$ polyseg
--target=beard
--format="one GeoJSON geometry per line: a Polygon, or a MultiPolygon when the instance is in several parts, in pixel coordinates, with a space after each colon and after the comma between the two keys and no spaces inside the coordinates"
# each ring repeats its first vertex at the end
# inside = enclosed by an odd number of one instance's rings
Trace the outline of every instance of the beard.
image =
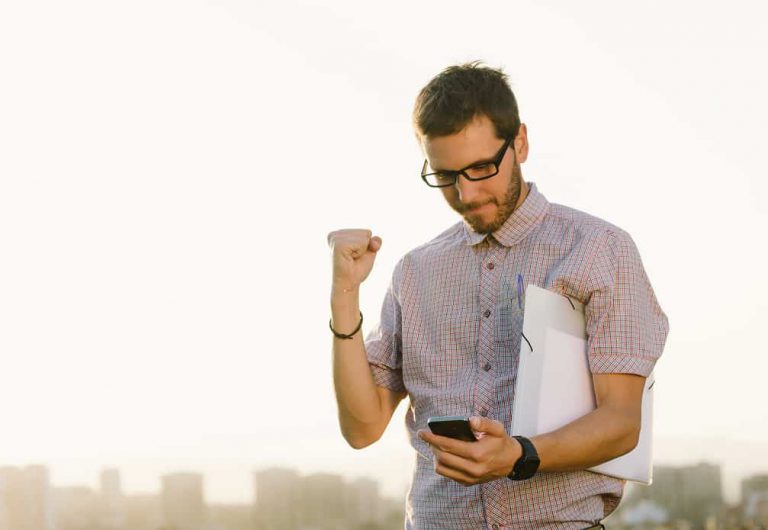
{"type": "Polygon", "coordinates": [[[502,200],[500,203],[495,196],[483,202],[467,203],[462,203],[458,201],[453,201],[449,203],[452,209],[462,215],[466,223],[476,232],[482,234],[489,234],[494,232],[500,228],[514,211],[521,193],[521,187],[522,177],[520,165],[516,160],[513,165],[511,178],[502,200]],[[478,216],[464,214],[474,208],[485,205],[486,204],[493,204],[497,205],[497,209],[496,214],[490,222],[485,222],[478,216]]]}

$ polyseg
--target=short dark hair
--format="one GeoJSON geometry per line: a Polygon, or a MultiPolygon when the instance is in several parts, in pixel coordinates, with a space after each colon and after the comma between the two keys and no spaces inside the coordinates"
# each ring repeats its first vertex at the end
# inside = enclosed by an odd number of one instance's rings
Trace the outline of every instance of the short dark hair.
{"type": "Polygon", "coordinates": [[[516,136],[520,125],[519,113],[516,99],[509,85],[506,74],[500,69],[495,69],[485,66],[479,60],[474,62],[450,66],[432,79],[418,94],[413,111],[413,125],[418,138],[446,136],[454,134],[460,131],[479,115],[486,115],[495,126],[497,136],[502,139],[516,136]]]}

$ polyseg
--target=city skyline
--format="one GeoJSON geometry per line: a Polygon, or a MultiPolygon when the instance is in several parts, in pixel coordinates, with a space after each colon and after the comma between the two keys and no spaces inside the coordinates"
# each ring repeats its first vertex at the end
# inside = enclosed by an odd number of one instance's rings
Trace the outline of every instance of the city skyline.
{"type": "MultiPolygon", "coordinates": [[[[349,457],[338,465],[318,463],[310,467],[298,466],[286,459],[256,464],[233,462],[225,467],[189,460],[183,464],[153,464],[150,459],[142,465],[135,462],[115,467],[113,462],[108,466],[95,460],[84,466],[81,462],[64,466],[43,462],[11,462],[10,465],[46,465],[50,470],[53,482],[57,487],[78,486],[96,487],[98,474],[104,467],[120,469],[124,491],[134,494],[149,494],[157,489],[157,476],[194,469],[205,477],[205,495],[210,501],[227,504],[247,502],[249,498],[250,473],[260,469],[289,468],[303,474],[322,473],[336,473],[348,480],[375,478],[386,496],[396,498],[404,495],[410,483],[410,456],[406,447],[403,452],[397,440],[384,439],[384,444],[367,452],[348,450],[349,457]],[[84,472],[90,472],[90,480],[79,480],[84,472]]],[[[768,444],[720,439],[690,438],[662,439],[655,440],[654,466],[674,466],[693,465],[703,462],[719,465],[723,472],[723,493],[726,502],[737,502],[743,478],[757,474],[768,474],[768,444]],[[712,458],[713,453],[719,454],[721,458],[712,458]]]]}
{"type": "MultiPolygon", "coordinates": [[[[199,530],[295,530],[309,526],[328,530],[387,529],[399,527],[404,515],[404,497],[388,498],[382,495],[378,481],[371,478],[346,479],[338,473],[301,473],[290,466],[259,469],[251,472],[251,497],[248,503],[226,504],[209,502],[204,493],[204,475],[194,471],[174,472],[157,477],[160,487],[155,493],[126,493],[122,488],[120,469],[105,468],[99,473],[97,489],[80,486],[53,486],[46,466],[13,467],[0,465],[0,530],[15,530],[22,527],[28,530],[199,530]]],[[[677,528],[723,528],[742,528],[747,521],[768,523],[768,473],[751,475],[741,480],[741,495],[737,502],[728,502],[723,495],[722,470],[719,464],[702,462],[692,465],[654,467],[655,482],[650,486],[632,484],[626,491],[618,510],[608,518],[609,525],[622,529],[677,528]]]]}
{"type": "Polygon", "coordinates": [[[404,498],[392,499],[382,496],[378,482],[367,477],[349,481],[335,473],[301,474],[291,468],[268,468],[251,472],[250,500],[246,503],[213,503],[206,499],[204,491],[205,476],[195,471],[174,472],[157,477],[160,487],[153,493],[127,493],[122,490],[120,470],[105,467],[99,474],[99,487],[91,488],[82,485],[56,486],[51,483],[49,470],[45,465],[20,467],[0,465],[0,530],[197,530],[251,530],[255,528],[274,530],[291,529],[305,525],[331,530],[367,528],[389,528],[391,521],[401,522],[404,516],[404,498]]]}
{"type": "MultiPolygon", "coordinates": [[[[380,490],[381,481],[371,476],[363,476],[349,477],[342,474],[328,471],[303,472],[299,469],[289,466],[271,466],[243,471],[249,477],[250,487],[246,499],[242,502],[210,499],[205,492],[206,477],[204,473],[190,468],[156,475],[157,488],[144,490],[127,490],[123,485],[123,478],[126,472],[118,468],[103,466],[92,483],[81,483],[55,484],[51,477],[51,467],[44,464],[14,465],[0,464],[0,475],[11,472],[34,473],[38,482],[48,484],[53,490],[68,490],[73,489],[99,491],[108,496],[124,495],[129,496],[162,496],[163,492],[176,489],[197,492],[197,502],[205,504],[237,505],[254,503],[254,492],[259,489],[254,485],[254,478],[272,478],[274,473],[283,478],[287,474],[298,479],[303,479],[322,476],[334,476],[342,483],[355,484],[376,484],[375,490],[382,498],[392,500],[400,497],[404,500],[404,494],[391,496],[380,490]]],[[[654,464],[654,484],[648,485],[631,482],[626,483],[634,496],[644,497],[646,491],[651,491],[656,483],[666,481],[666,475],[659,476],[659,471],[705,468],[718,470],[718,489],[724,494],[724,481],[722,481],[722,466],[717,463],[700,460],[692,463],[674,465],[669,463],[654,464]]],[[[754,483],[765,489],[768,484],[768,470],[743,473],[738,479],[738,496],[730,500],[723,495],[723,501],[732,504],[742,502],[743,489],[746,483],[754,483]]]]}

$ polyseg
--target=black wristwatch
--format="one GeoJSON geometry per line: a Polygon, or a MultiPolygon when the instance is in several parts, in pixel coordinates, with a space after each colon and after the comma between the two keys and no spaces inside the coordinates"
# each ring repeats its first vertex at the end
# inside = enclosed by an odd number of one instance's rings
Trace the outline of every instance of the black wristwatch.
{"type": "Polygon", "coordinates": [[[540,464],[540,460],[537,452],[533,444],[528,438],[521,436],[512,436],[521,444],[523,453],[514,465],[512,470],[507,477],[513,480],[523,480],[531,478],[536,472],[540,464]]]}

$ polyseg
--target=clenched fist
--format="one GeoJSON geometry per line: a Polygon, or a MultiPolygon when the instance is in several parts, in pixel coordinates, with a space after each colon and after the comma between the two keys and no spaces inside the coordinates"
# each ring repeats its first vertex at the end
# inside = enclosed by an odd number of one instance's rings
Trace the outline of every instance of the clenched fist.
{"type": "Polygon", "coordinates": [[[372,236],[372,231],[365,229],[341,229],[328,234],[328,243],[332,252],[333,278],[333,292],[347,292],[356,290],[367,277],[372,269],[377,251],[381,248],[382,240],[377,236],[372,236]]]}

